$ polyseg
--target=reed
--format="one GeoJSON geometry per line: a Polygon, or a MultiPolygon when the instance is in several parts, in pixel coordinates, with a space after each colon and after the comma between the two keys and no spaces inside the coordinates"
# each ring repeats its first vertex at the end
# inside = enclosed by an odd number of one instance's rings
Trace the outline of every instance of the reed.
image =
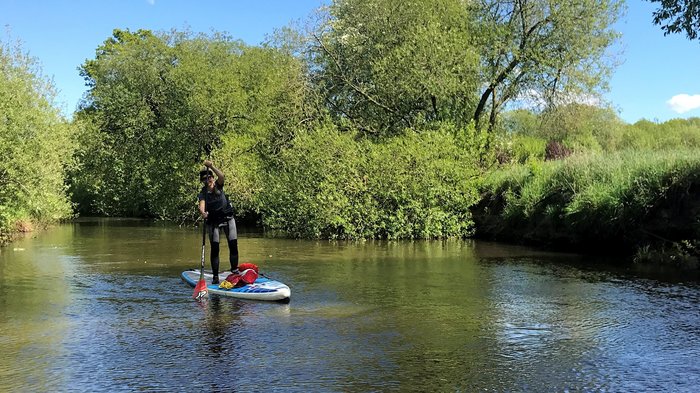
{"type": "Polygon", "coordinates": [[[643,246],[669,244],[697,239],[700,231],[700,156],[694,148],[662,151],[630,150],[619,152],[575,155],[563,160],[542,162],[535,161],[496,170],[485,177],[480,186],[483,200],[473,209],[478,236],[499,238],[590,251],[631,253],[643,246]]]}

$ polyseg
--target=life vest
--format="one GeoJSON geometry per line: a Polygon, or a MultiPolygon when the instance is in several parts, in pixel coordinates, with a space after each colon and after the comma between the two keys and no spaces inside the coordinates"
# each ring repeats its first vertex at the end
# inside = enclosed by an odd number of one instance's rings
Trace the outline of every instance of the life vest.
{"type": "Polygon", "coordinates": [[[226,279],[220,285],[221,289],[222,288],[230,289],[229,285],[233,288],[240,287],[244,286],[248,284],[252,284],[256,281],[259,276],[259,270],[257,265],[250,263],[243,263],[238,266],[239,272],[237,273],[233,273],[226,277],[226,279]],[[224,282],[228,283],[226,285],[224,282]]]}
{"type": "Polygon", "coordinates": [[[249,262],[244,262],[246,263],[242,263],[238,266],[238,270],[241,271],[249,269],[253,269],[256,273],[259,273],[259,269],[257,265],[254,264],[249,262]]]}
{"type": "Polygon", "coordinates": [[[216,183],[214,192],[208,192],[206,186],[202,188],[202,189],[198,196],[198,200],[205,200],[205,205],[209,215],[207,220],[210,224],[217,225],[224,223],[234,216],[234,210],[231,203],[223,189],[223,185],[216,183]]]}

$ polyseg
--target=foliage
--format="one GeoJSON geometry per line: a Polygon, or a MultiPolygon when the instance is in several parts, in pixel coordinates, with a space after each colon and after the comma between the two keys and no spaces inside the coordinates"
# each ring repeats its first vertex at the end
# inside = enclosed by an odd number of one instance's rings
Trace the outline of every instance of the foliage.
{"type": "Polygon", "coordinates": [[[541,123],[540,117],[532,111],[520,109],[505,112],[500,116],[500,120],[496,125],[493,143],[494,152],[496,160],[499,164],[514,163],[524,163],[530,160],[543,160],[547,141],[538,136],[541,123]]]}
{"type": "Polygon", "coordinates": [[[562,143],[554,140],[550,140],[545,147],[545,160],[555,160],[567,157],[572,154],[572,150],[568,148],[562,143]]]}
{"type": "Polygon", "coordinates": [[[633,257],[633,262],[637,264],[669,266],[676,270],[697,270],[700,266],[699,260],[700,256],[700,242],[697,238],[692,240],[684,240],[676,242],[669,242],[666,244],[662,244],[655,246],[646,245],[638,248],[633,257]]]}
{"type": "Polygon", "coordinates": [[[500,131],[507,135],[524,135],[535,136],[539,134],[542,121],[539,115],[532,111],[523,109],[514,109],[516,110],[507,111],[501,114],[501,116],[497,131],[500,131]]]}
{"type": "Polygon", "coordinates": [[[479,162],[486,160],[488,135],[476,132],[473,127],[434,122],[419,134],[408,129],[402,137],[372,140],[364,138],[362,132],[344,131],[329,118],[324,118],[304,78],[304,65],[291,55],[294,47],[283,35],[264,47],[252,48],[222,36],[192,36],[187,33],[154,34],[147,31],[130,32],[118,30],[98,49],[96,59],[87,61],[81,69],[91,89],[82,110],[76,115],[81,149],[76,153],[81,166],[71,176],[76,201],[85,211],[111,215],[151,215],[175,219],[190,211],[196,187],[196,173],[204,143],[214,144],[213,159],[227,174],[227,190],[239,216],[256,217],[265,228],[298,237],[363,238],[425,238],[464,237],[473,231],[468,209],[476,200],[473,183],[479,162]]]}
{"type": "Polygon", "coordinates": [[[516,163],[522,164],[532,160],[544,160],[547,143],[544,139],[528,135],[516,134],[510,135],[499,135],[494,144],[496,159],[499,164],[516,163]]]}
{"type": "Polygon", "coordinates": [[[653,21],[655,25],[660,25],[665,35],[679,33],[685,33],[688,39],[693,40],[697,39],[700,32],[700,1],[696,0],[646,0],[653,3],[660,3],[659,8],[654,11],[653,16],[653,21]]]}
{"type": "Polygon", "coordinates": [[[479,129],[487,112],[489,129],[493,128],[501,111],[511,102],[530,96],[549,105],[560,105],[582,95],[595,95],[605,88],[613,62],[606,52],[617,36],[611,27],[621,14],[623,2],[619,0],[528,1],[490,0],[467,2],[456,0],[425,1],[371,0],[340,0],[332,3],[327,14],[312,35],[314,39],[309,52],[316,83],[326,99],[330,112],[367,132],[378,134],[394,134],[406,128],[420,128],[424,121],[449,120],[463,125],[473,120],[479,129]]]}
{"type": "Polygon", "coordinates": [[[290,147],[281,153],[279,161],[267,170],[266,189],[261,190],[260,203],[263,222],[268,229],[283,231],[297,237],[353,239],[361,238],[416,239],[463,237],[471,234],[473,227],[468,208],[477,200],[474,184],[476,163],[484,144],[478,142],[481,137],[471,126],[462,130],[446,123],[434,130],[421,133],[407,131],[405,136],[380,142],[373,142],[349,133],[342,133],[330,122],[312,131],[297,134],[290,147]]]}
{"type": "MultiPolygon", "coordinates": [[[[80,214],[144,216],[184,220],[195,216],[196,173],[211,146],[211,157],[226,174],[226,189],[239,217],[294,237],[348,239],[373,238],[396,239],[463,238],[478,232],[486,236],[591,249],[617,247],[628,250],[641,245],[637,260],[669,255],[669,259],[697,264],[700,214],[699,118],[626,124],[609,108],[590,105],[604,88],[614,62],[606,51],[618,36],[611,28],[622,11],[622,0],[477,0],[335,0],[308,34],[289,28],[280,30],[263,46],[249,46],[222,33],[163,32],[116,30],[79,69],[90,89],[70,125],[54,109],[52,85],[21,50],[0,44],[0,242],[14,230],[71,216],[67,187],[80,214]],[[514,109],[535,102],[539,111],[514,109]],[[483,170],[497,161],[497,169],[484,176],[483,170]]],[[[666,33],[684,31],[693,40],[697,35],[696,14],[676,7],[679,3],[663,1],[654,23],[681,16],[664,27],[666,33]]]]}
{"type": "Polygon", "coordinates": [[[541,114],[542,124],[538,134],[549,141],[561,142],[573,151],[586,152],[592,152],[606,150],[616,150],[609,147],[615,136],[619,135],[624,124],[611,109],[585,104],[573,103],[547,110],[541,114]]]}
{"type": "Polygon", "coordinates": [[[539,113],[523,110],[506,111],[498,124],[495,148],[500,163],[524,163],[529,160],[548,159],[567,156],[572,153],[611,152],[639,149],[644,150],[656,150],[700,148],[700,118],[674,119],[661,123],[656,123],[646,120],[641,120],[633,124],[625,124],[611,109],[581,104],[570,104],[539,113]],[[564,154],[546,154],[546,146],[550,146],[551,151],[569,152],[564,154]]]}
{"type": "Polygon", "coordinates": [[[15,230],[29,230],[33,224],[49,224],[71,216],[71,209],[64,184],[65,169],[71,164],[71,156],[73,148],[72,129],[53,105],[55,95],[51,81],[41,75],[41,70],[33,58],[22,52],[20,45],[11,45],[0,41],[0,242],[5,241],[15,230]]]}
{"type": "Polygon", "coordinates": [[[655,152],[630,151],[612,154],[577,155],[565,160],[530,164],[494,172],[485,178],[482,189],[487,195],[476,217],[477,227],[485,233],[496,234],[538,242],[581,247],[616,247],[626,249],[661,236],[673,241],[698,238],[697,215],[700,211],[700,202],[695,191],[700,188],[700,159],[694,150],[655,152]],[[495,219],[483,215],[486,211],[499,217],[495,219]]]}
{"type": "Polygon", "coordinates": [[[621,134],[616,136],[613,150],[638,149],[651,149],[656,150],[682,148],[700,148],[700,117],[685,119],[672,119],[662,123],[654,123],[647,120],[641,120],[631,125],[627,125],[621,130],[621,134]]]}
{"type": "Polygon", "coordinates": [[[97,49],[95,59],[86,61],[80,70],[90,89],[78,117],[85,126],[82,147],[77,156],[82,166],[72,174],[72,186],[82,213],[176,218],[192,214],[194,197],[199,186],[195,174],[205,155],[205,146],[212,145],[215,154],[223,148],[223,138],[237,138],[241,150],[254,150],[260,154],[272,154],[289,140],[292,126],[302,120],[305,84],[300,61],[272,48],[249,47],[222,34],[194,35],[188,32],[153,33],[142,29],[136,32],[115,30],[113,36],[97,49]]]}
{"type": "Polygon", "coordinates": [[[451,0],[426,1],[422,0],[340,0],[332,3],[312,34],[312,41],[308,50],[314,83],[321,92],[337,122],[346,122],[374,136],[394,135],[408,128],[420,129],[427,121],[448,120],[464,125],[469,121],[471,108],[474,104],[478,61],[477,50],[473,45],[473,31],[468,10],[461,1],[451,0]]]}
{"type": "Polygon", "coordinates": [[[528,0],[515,2],[508,0],[483,0],[471,3],[477,18],[478,34],[478,47],[481,54],[480,83],[483,88],[473,116],[478,128],[483,122],[481,117],[490,112],[488,119],[489,129],[495,125],[498,115],[511,101],[520,100],[543,102],[546,106],[557,106],[568,103],[574,98],[596,94],[606,87],[606,82],[613,65],[613,59],[608,57],[606,50],[619,35],[611,28],[622,12],[623,2],[619,0],[555,0],[528,0]]]}

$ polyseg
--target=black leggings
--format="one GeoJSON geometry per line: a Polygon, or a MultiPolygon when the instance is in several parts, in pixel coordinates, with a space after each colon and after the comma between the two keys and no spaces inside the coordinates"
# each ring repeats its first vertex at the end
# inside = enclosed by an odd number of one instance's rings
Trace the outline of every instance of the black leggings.
{"type": "Polygon", "coordinates": [[[229,249],[229,259],[232,271],[238,267],[238,255],[237,232],[235,220],[234,217],[218,225],[207,225],[211,247],[211,263],[213,275],[218,277],[220,261],[219,255],[220,245],[220,232],[222,229],[227,238],[229,249]]]}

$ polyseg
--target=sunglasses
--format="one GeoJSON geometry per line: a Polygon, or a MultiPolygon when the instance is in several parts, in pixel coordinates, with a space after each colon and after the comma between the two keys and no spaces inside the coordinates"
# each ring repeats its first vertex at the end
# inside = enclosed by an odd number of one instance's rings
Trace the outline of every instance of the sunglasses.
{"type": "Polygon", "coordinates": [[[204,176],[199,179],[203,182],[205,182],[209,180],[209,179],[213,179],[215,177],[211,175],[207,175],[209,176],[204,176]]]}

